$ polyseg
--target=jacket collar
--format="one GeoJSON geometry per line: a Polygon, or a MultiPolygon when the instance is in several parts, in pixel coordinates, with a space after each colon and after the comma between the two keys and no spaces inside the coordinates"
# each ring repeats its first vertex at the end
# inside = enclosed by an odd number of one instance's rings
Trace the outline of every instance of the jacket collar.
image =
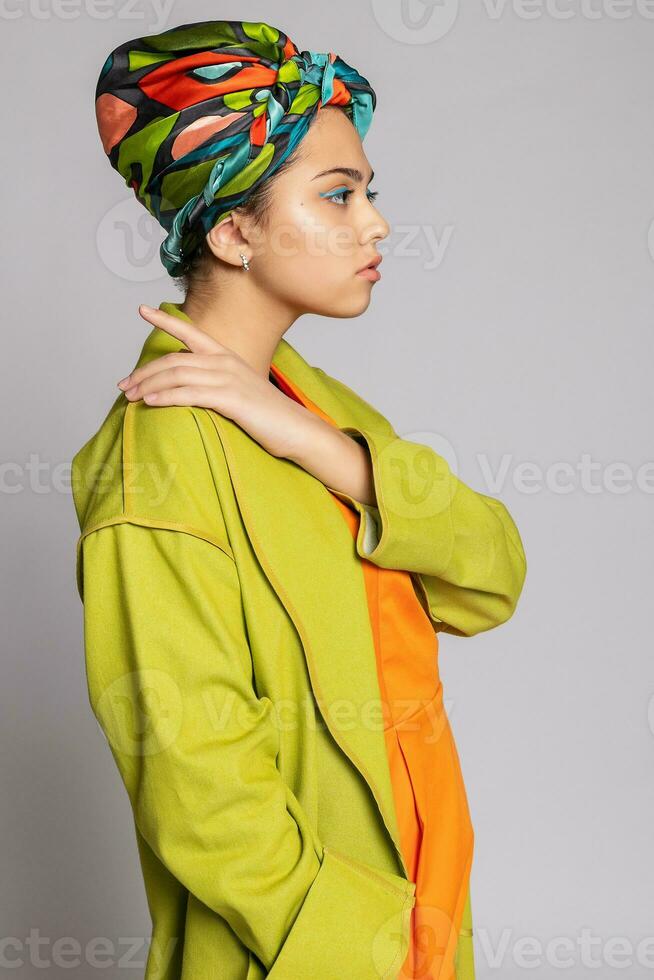
{"type": "MultiPolygon", "coordinates": [[[[295,625],[303,645],[315,700],[331,734],[369,785],[393,843],[404,875],[409,878],[402,852],[385,739],[378,704],[380,696],[374,642],[370,624],[363,572],[350,532],[325,486],[295,463],[272,456],[231,419],[210,410],[211,417],[221,441],[243,522],[259,563],[295,625]]],[[[341,428],[352,422],[326,380],[282,337],[271,361],[275,366],[341,428]]],[[[180,340],[154,327],[144,344],[136,366],[173,351],[186,349],[180,340]]],[[[162,310],[188,320],[175,303],[160,303],[162,310]]]]}

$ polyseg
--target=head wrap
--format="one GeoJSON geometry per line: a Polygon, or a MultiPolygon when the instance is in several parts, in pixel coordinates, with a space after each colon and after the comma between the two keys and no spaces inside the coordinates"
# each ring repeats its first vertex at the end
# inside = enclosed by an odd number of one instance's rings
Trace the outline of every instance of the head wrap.
{"type": "Polygon", "coordinates": [[[161,259],[170,276],[180,275],[182,262],[214,225],[239,205],[280,166],[303,138],[320,106],[342,105],[363,140],[370,125],[377,97],[365,78],[335,54],[299,50],[286,34],[268,24],[240,21],[208,21],[179,27],[123,43],[109,55],[99,76],[95,96],[96,116],[105,154],[139,200],[169,233],[160,248],[161,259]]]}

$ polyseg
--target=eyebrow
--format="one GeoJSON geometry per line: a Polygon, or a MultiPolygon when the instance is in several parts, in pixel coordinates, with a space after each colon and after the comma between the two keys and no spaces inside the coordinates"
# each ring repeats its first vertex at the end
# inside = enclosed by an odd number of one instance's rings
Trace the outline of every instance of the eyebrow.
{"type": "MultiPolygon", "coordinates": [[[[315,175],[312,180],[334,173],[344,174],[356,182],[361,182],[363,179],[363,175],[361,171],[355,168],[345,167],[337,167],[322,171],[315,175]]],[[[371,174],[368,183],[372,181],[375,175],[374,170],[371,170],[371,174]]]]}

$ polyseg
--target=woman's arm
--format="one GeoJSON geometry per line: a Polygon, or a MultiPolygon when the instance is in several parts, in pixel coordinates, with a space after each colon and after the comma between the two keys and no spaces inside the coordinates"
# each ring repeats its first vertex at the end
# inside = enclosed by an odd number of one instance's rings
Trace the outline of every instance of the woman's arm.
{"type": "Polygon", "coordinates": [[[339,492],[361,515],[356,549],[361,556],[382,567],[412,571],[420,577],[433,619],[442,624],[441,631],[463,636],[471,636],[504,623],[513,615],[526,578],[526,558],[520,534],[506,506],[499,500],[474,490],[455,475],[444,457],[425,445],[402,439],[389,426],[385,429],[345,427],[342,431],[367,446],[377,506],[373,509],[349,495],[339,492]],[[372,549],[365,545],[367,536],[372,542],[372,549]],[[368,530],[371,520],[375,525],[374,531],[368,530]]]}
{"type": "Polygon", "coordinates": [[[327,481],[326,486],[361,514],[356,542],[357,554],[382,567],[410,571],[419,579],[436,630],[469,637],[505,623],[514,613],[526,578],[527,564],[521,537],[507,507],[499,500],[474,490],[455,475],[444,458],[428,446],[399,437],[389,420],[346,384],[316,367],[325,384],[342,403],[344,415],[352,424],[339,426],[340,432],[361,444],[368,452],[376,507],[327,481]]]}
{"type": "Polygon", "coordinates": [[[337,490],[367,506],[376,507],[376,489],[369,451],[366,445],[307,410],[309,416],[299,430],[295,449],[288,457],[331,489],[337,490]]]}
{"type": "MultiPolygon", "coordinates": [[[[276,767],[280,743],[272,701],[255,693],[252,661],[245,628],[238,573],[232,558],[212,543],[182,531],[120,522],[88,533],[82,541],[86,665],[90,702],[109,744],[128,793],[138,829],[163,864],[198,899],[224,919],[276,980],[296,980],[298,976],[377,978],[376,963],[390,965],[400,954],[401,937],[384,929],[386,922],[411,907],[415,886],[405,879],[351,860],[318,841],[308,817],[276,767]]],[[[207,964],[207,971],[215,974],[220,964],[207,964]]]]}

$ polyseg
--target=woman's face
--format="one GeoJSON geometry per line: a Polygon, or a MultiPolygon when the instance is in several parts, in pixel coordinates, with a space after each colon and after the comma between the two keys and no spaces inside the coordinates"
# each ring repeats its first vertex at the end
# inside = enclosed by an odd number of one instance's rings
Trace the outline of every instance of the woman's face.
{"type": "Polygon", "coordinates": [[[299,314],[309,312],[335,317],[356,317],[368,307],[375,281],[357,273],[378,255],[377,243],[389,235],[389,226],[374,204],[373,189],[368,187],[372,172],[355,127],[341,110],[321,110],[300,145],[298,159],[275,179],[273,200],[262,228],[256,229],[249,243],[252,251],[251,274],[267,295],[272,294],[299,314]]]}

